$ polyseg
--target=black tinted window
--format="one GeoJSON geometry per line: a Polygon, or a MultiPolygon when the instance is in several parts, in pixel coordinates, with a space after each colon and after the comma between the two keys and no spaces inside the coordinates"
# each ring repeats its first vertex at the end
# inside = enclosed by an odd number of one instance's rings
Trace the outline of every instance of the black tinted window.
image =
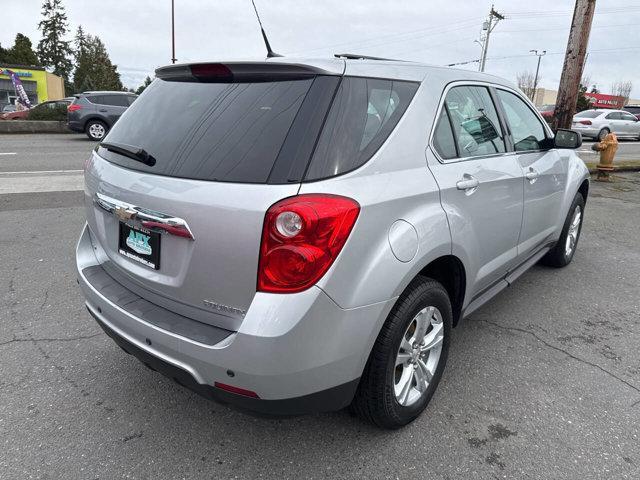
{"type": "Polygon", "coordinates": [[[460,157],[467,157],[487,155],[505,152],[505,144],[497,113],[487,88],[475,86],[461,86],[452,88],[447,94],[445,100],[449,113],[460,152],[460,157]]]}
{"type": "Polygon", "coordinates": [[[456,145],[448,115],[445,108],[443,107],[435,129],[433,140],[433,146],[442,159],[449,159],[457,157],[456,145]]]}
{"type": "Polygon", "coordinates": [[[513,93],[502,90],[498,90],[498,96],[503,106],[507,122],[509,126],[516,151],[536,150],[541,149],[546,138],[545,130],[542,123],[534,113],[532,109],[520,98],[513,93]]]}
{"type": "Polygon", "coordinates": [[[94,104],[100,104],[104,105],[105,103],[104,97],[100,95],[90,95],[85,98],[88,100],[88,101],[94,104]]]}
{"type": "Polygon", "coordinates": [[[135,101],[111,130],[105,141],[141,147],[156,159],[156,164],[152,167],[100,148],[100,154],[109,160],[125,167],[162,175],[207,180],[256,183],[266,183],[291,127],[314,79],[273,82],[245,83],[212,83],[176,82],[157,79],[148,87],[144,95],[135,101]]]}
{"type": "Polygon", "coordinates": [[[330,110],[306,176],[306,180],[314,180],[333,176],[350,171],[364,164],[381,146],[396,126],[415,94],[418,84],[409,82],[352,77],[344,77],[341,83],[330,110]]]}
{"type": "Polygon", "coordinates": [[[621,114],[618,112],[614,112],[607,114],[605,118],[611,120],[620,120],[621,118],[621,114]]]}
{"type": "Polygon", "coordinates": [[[105,96],[104,97],[104,101],[106,105],[126,107],[130,106],[126,95],[107,95],[105,96]]]}

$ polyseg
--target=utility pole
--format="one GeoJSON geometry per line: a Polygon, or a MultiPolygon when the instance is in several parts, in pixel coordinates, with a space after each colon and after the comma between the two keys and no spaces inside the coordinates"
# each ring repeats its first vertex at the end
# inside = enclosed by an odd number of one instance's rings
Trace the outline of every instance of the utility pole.
{"type": "Polygon", "coordinates": [[[485,67],[490,36],[491,33],[500,20],[504,20],[506,18],[504,16],[496,11],[492,5],[488,18],[483,24],[480,41],[482,48],[481,56],[479,64],[479,71],[484,73],[485,67]]]}
{"type": "Polygon", "coordinates": [[[537,92],[537,86],[538,82],[540,65],[542,56],[546,55],[546,50],[544,50],[540,53],[536,50],[530,50],[530,53],[534,53],[538,58],[537,62],[537,66],[534,81],[532,99],[531,99],[535,106],[535,100],[537,92]]]}
{"type": "Polygon", "coordinates": [[[171,25],[172,47],[172,56],[171,60],[174,65],[178,59],[174,58],[176,57],[175,52],[175,30],[174,9],[174,0],[171,0],[171,25]]]}
{"type": "Polygon", "coordinates": [[[569,36],[554,115],[553,128],[570,128],[575,110],[579,88],[583,71],[590,32],[596,4],[596,0],[576,0],[574,12],[569,36]]]}

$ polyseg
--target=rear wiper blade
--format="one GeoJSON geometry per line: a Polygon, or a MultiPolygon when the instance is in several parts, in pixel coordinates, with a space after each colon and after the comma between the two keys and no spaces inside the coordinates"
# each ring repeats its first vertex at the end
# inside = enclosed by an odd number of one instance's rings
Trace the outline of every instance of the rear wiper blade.
{"type": "Polygon", "coordinates": [[[149,166],[153,166],[156,162],[155,158],[148,153],[143,148],[126,144],[107,142],[102,142],[99,146],[105,149],[122,155],[142,163],[149,166]]]}

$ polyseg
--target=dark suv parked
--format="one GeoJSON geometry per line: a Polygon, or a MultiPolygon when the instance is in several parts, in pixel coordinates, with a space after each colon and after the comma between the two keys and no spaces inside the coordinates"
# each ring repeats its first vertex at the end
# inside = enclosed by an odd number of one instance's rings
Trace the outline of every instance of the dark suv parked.
{"type": "Polygon", "coordinates": [[[102,140],[112,126],[137,97],[137,95],[125,92],[105,91],[92,91],[74,95],[75,99],[68,108],[68,126],[71,130],[79,132],[85,132],[91,140],[102,140]]]}

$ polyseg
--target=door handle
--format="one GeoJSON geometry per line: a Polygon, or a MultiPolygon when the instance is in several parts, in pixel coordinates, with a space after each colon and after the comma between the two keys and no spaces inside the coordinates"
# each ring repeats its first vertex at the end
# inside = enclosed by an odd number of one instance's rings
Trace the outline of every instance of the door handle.
{"type": "Polygon", "coordinates": [[[469,174],[464,173],[463,178],[456,183],[456,188],[459,190],[464,190],[466,195],[470,195],[476,191],[479,185],[478,179],[469,174]]]}
{"type": "Polygon", "coordinates": [[[528,172],[525,173],[525,177],[530,183],[531,184],[535,183],[539,176],[539,174],[536,170],[531,167],[530,167],[528,172]]]}
{"type": "Polygon", "coordinates": [[[102,113],[109,111],[106,109],[99,109],[99,112],[104,112],[102,113]]]}

